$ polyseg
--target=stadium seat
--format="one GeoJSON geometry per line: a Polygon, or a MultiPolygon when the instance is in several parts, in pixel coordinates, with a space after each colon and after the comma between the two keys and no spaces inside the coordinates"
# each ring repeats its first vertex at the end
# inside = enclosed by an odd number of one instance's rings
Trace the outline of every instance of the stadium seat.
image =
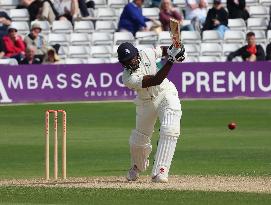
{"type": "Polygon", "coordinates": [[[112,56],[113,58],[117,58],[118,56],[117,52],[118,46],[119,45],[114,45],[113,48],[112,52],[112,56]]]}
{"type": "Polygon", "coordinates": [[[58,56],[62,59],[66,59],[66,58],[68,54],[68,47],[66,46],[60,46],[58,53],[58,56]]]}
{"type": "Polygon", "coordinates": [[[59,44],[63,46],[68,46],[69,44],[69,40],[67,35],[58,33],[49,33],[48,38],[48,44],[50,45],[59,44]]]}
{"type": "Polygon", "coordinates": [[[98,8],[103,8],[107,7],[107,0],[95,0],[95,7],[98,8]]]}
{"type": "Polygon", "coordinates": [[[158,40],[158,34],[156,32],[152,31],[138,31],[136,34],[136,40],[138,43],[139,44],[156,44],[158,40]]]}
{"type": "Polygon", "coordinates": [[[214,43],[201,43],[201,46],[200,51],[202,56],[221,56],[222,54],[222,46],[220,44],[214,43]]]}
{"type": "Polygon", "coordinates": [[[94,25],[92,21],[75,21],[74,24],[74,32],[83,33],[90,33],[94,32],[95,28],[94,30],[94,25]]]}
{"type": "Polygon", "coordinates": [[[244,19],[239,18],[237,19],[228,19],[228,26],[230,29],[231,30],[240,30],[245,32],[247,28],[246,29],[246,24],[244,20],[244,19]]]}
{"type": "Polygon", "coordinates": [[[112,45],[113,41],[113,35],[109,33],[103,32],[94,32],[92,35],[92,45],[112,45]]]}
{"type": "Polygon", "coordinates": [[[221,58],[216,56],[199,56],[198,61],[199,62],[221,62],[221,58]]]}
{"type": "Polygon", "coordinates": [[[118,58],[110,58],[110,63],[116,64],[114,63],[119,63],[118,58]]]}
{"type": "Polygon", "coordinates": [[[255,34],[256,42],[259,44],[266,44],[266,41],[267,39],[265,31],[261,30],[253,30],[252,32],[256,33],[255,34]]]}
{"type": "Polygon", "coordinates": [[[233,31],[229,30],[225,32],[224,37],[224,43],[238,43],[243,44],[245,42],[246,34],[242,31],[233,31]]]}
{"type": "Polygon", "coordinates": [[[96,18],[100,20],[117,20],[119,18],[114,8],[98,8],[97,11],[95,9],[96,13],[96,18]]]}
{"type": "Polygon", "coordinates": [[[194,62],[198,62],[198,57],[194,56],[187,56],[183,62],[185,63],[194,62]]]}
{"type": "Polygon", "coordinates": [[[185,50],[188,56],[199,56],[200,54],[200,49],[198,45],[196,44],[184,44],[185,50]]]}
{"type": "Polygon", "coordinates": [[[90,46],[90,41],[89,34],[85,33],[71,33],[70,38],[70,45],[86,45],[90,46]]]}
{"type": "Polygon", "coordinates": [[[112,33],[116,31],[117,30],[117,26],[115,21],[109,20],[111,21],[105,20],[107,21],[97,20],[95,25],[95,29],[96,31],[105,32],[112,32],[112,33]]]}
{"type": "Polygon", "coordinates": [[[147,16],[145,17],[150,18],[158,20],[159,18],[159,14],[160,10],[158,8],[154,7],[152,8],[143,8],[142,11],[143,16],[147,16]]]}
{"type": "Polygon", "coordinates": [[[172,40],[171,37],[170,32],[166,31],[163,31],[159,33],[158,37],[158,41],[159,45],[164,46],[168,46],[172,44],[172,40]]]}
{"type": "Polygon", "coordinates": [[[0,59],[0,65],[18,65],[18,64],[17,60],[13,58],[8,58],[10,59],[0,59]]]}
{"type": "Polygon", "coordinates": [[[249,13],[251,18],[255,18],[253,17],[258,18],[256,17],[263,18],[267,18],[269,17],[269,13],[267,8],[264,6],[258,5],[256,6],[250,6],[249,9],[249,13]]]}
{"type": "Polygon", "coordinates": [[[250,30],[266,30],[267,26],[268,23],[266,18],[248,18],[247,23],[247,29],[250,30]]]}
{"type": "Polygon", "coordinates": [[[128,0],[108,0],[108,6],[112,8],[124,8],[124,7],[128,2],[128,0]]]}
{"type": "Polygon", "coordinates": [[[109,58],[88,58],[87,61],[88,64],[100,64],[111,63],[111,59],[109,58]]]}
{"type": "Polygon", "coordinates": [[[46,34],[50,33],[51,29],[50,31],[50,25],[48,21],[41,21],[35,20],[37,21],[32,21],[31,24],[32,26],[34,23],[38,23],[42,29],[42,33],[45,34],[46,34]]]}
{"type": "Polygon", "coordinates": [[[13,22],[14,21],[29,21],[29,14],[27,9],[10,9],[9,14],[9,15],[13,22]]]}
{"type": "Polygon", "coordinates": [[[140,51],[147,48],[154,48],[154,46],[152,45],[142,44],[144,45],[137,45],[136,48],[140,51]]]}
{"type": "Polygon", "coordinates": [[[84,59],[78,58],[66,58],[64,62],[66,63],[64,64],[84,64],[88,62],[84,59]]]}
{"type": "Polygon", "coordinates": [[[0,8],[4,10],[6,10],[15,9],[19,4],[19,0],[0,0],[0,8]]]}
{"type": "Polygon", "coordinates": [[[222,41],[222,39],[221,39],[218,31],[214,30],[205,30],[204,32],[203,30],[202,37],[202,42],[218,43],[221,43],[222,41]]]}
{"type": "Polygon", "coordinates": [[[201,43],[201,37],[199,32],[195,31],[182,31],[181,35],[181,39],[183,43],[186,43],[197,44],[201,43]]]}
{"type": "Polygon", "coordinates": [[[186,5],[185,0],[173,0],[173,4],[178,7],[181,8],[185,8],[186,5]]]}
{"type": "Polygon", "coordinates": [[[58,21],[54,21],[52,25],[52,32],[57,33],[71,33],[73,31],[73,27],[70,21],[56,20],[58,21]]]}
{"type": "Polygon", "coordinates": [[[112,56],[112,47],[110,46],[92,46],[90,52],[90,56],[93,58],[111,58],[112,56]]]}
{"type": "Polygon", "coordinates": [[[69,58],[88,58],[89,56],[89,52],[87,47],[85,46],[69,46],[68,50],[68,54],[69,58]]]}
{"type": "Polygon", "coordinates": [[[233,43],[223,43],[222,46],[223,54],[224,56],[228,56],[229,53],[235,51],[243,46],[241,45],[243,44],[233,43]]]}
{"type": "Polygon", "coordinates": [[[271,30],[268,30],[267,33],[267,43],[271,42],[271,30]]]}
{"type": "Polygon", "coordinates": [[[12,22],[12,26],[13,24],[15,28],[17,28],[19,34],[21,35],[25,35],[29,33],[30,31],[29,26],[27,22],[20,22],[16,21],[18,22],[12,22]]]}
{"type": "Polygon", "coordinates": [[[259,0],[259,3],[264,6],[271,6],[271,0],[259,0]]]}
{"type": "Polygon", "coordinates": [[[259,0],[246,0],[245,3],[246,1],[246,6],[249,7],[250,6],[254,6],[259,5],[259,0]]]}
{"type": "Polygon", "coordinates": [[[124,42],[129,42],[133,44],[135,43],[135,39],[132,33],[128,32],[115,32],[114,35],[114,45],[118,45],[124,42]]]}

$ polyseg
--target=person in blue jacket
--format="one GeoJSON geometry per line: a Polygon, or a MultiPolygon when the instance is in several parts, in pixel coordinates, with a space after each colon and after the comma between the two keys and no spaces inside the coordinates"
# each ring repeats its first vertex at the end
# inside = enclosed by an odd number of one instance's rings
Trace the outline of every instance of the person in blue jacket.
{"type": "Polygon", "coordinates": [[[122,14],[121,14],[119,23],[118,28],[119,31],[128,31],[132,33],[134,36],[137,31],[146,31],[148,30],[146,24],[146,22],[151,20],[151,19],[144,17],[142,13],[142,8],[141,8],[144,3],[144,0],[134,0],[134,1],[127,4],[124,8],[122,14]]]}

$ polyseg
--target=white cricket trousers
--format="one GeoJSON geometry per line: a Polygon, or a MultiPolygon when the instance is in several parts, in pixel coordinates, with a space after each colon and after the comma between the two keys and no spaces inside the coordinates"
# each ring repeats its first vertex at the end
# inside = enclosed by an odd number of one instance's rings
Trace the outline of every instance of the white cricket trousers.
{"type": "Polygon", "coordinates": [[[168,175],[168,172],[170,168],[172,159],[175,151],[177,140],[180,134],[180,122],[182,113],[180,101],[177,93],[174,92],[170,93],[166,93],[163,95],[159,96],[153,100],[145,101],[137,100],[135,101],[136,107],[136,128],[132,132],[129,143],[130,143],[131,163],[132,166],[136,165],[140,171],[145,171],[149,164],[148,158],[150,154],[152,149],[151,142],[151,138],[157,118],[159,118],[160,124],[160,136],[159,140],[152,173],[153,176],[157,175],[161,169],[165,170],[164,174],[168,175]]]}

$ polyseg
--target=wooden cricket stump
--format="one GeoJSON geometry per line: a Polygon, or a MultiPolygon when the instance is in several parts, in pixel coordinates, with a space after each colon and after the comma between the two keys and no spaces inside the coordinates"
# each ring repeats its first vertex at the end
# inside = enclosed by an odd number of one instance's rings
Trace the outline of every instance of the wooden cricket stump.
{"type": "Polygon", "coordinates": [[[50,128],[49,130],[50,124],[50,114],[53,114],[54,118],[54,169],[54,179],[57,180],[58,178],[58,113],[62,113],[62,179],[66,179],[67,175],[66,162],[66,136],[67,132],[66,127],[66,112],[63,110],[47,110],[45,113],[45,179],[48,180],[50,179],[50,169],[49,165],[50,161],[50,148],[49,150],[50,143],[50,139],[49,141],[50,135],[50,128]]]}

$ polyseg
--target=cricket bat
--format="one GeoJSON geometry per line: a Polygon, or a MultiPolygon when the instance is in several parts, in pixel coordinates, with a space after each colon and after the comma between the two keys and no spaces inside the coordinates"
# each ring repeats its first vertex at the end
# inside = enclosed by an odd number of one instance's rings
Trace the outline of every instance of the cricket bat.
{"type": "Polygon", "coordinates": [[[173,42],[173,46],[176,48],[180,48],[181,46],[181,36],[180,27],[181,21],[171,18],[170,19],[170,30],[172,42],[173,42]]]}

